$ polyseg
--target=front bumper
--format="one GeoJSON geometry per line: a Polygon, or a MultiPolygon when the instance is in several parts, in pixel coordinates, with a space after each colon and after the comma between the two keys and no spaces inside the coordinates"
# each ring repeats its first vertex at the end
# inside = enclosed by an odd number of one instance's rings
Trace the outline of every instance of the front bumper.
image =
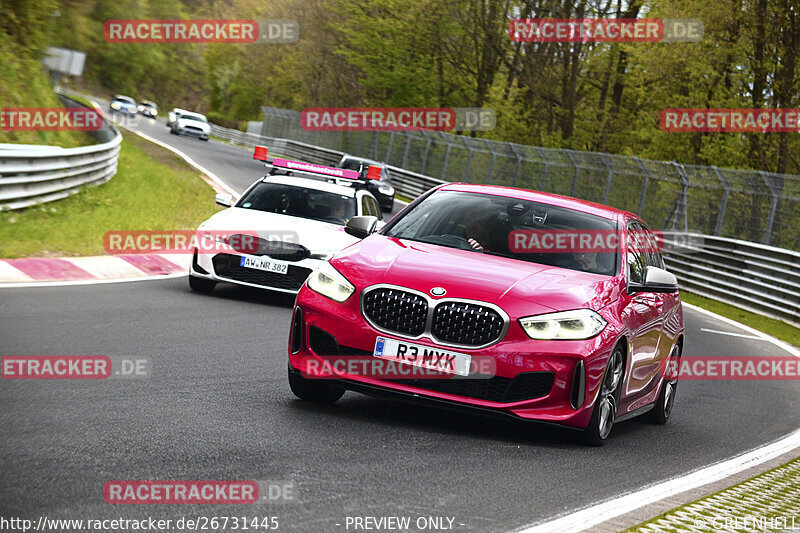
{"type": "Polygon", "coordinates": [[[186,135],[194,137],[201,139],[209,139],[209,132],[205,132],[200,130],[189,128],[176,127],[176,132],[180,135],[186,135]]]}
{"type": "Polygon", "coordinates": [[[373,329],[361,315],[358,295],[354,294],[344,304],[338,304],[304,286],[297,297],[296,307],[301,309],[302,320],[293,320],[289,351],[289,365],[307,378],[320,377],[318,369],[325,368],[327,377],[321,379],[334,379],[344,388],[372,394],[384,392],[412,400],[426,400],[449,407],[472,408],[484,412],[580,428],[587,427],[606,363],[616,340],[605,336],[583,341],[533,341],[526,336],[514,319],[502,341],[489,347],[476,350],[451,348],[437,344],[425,337],[411,341],[399,336],[385,334],[373,329]],[[350,371],[351,367],[332,363],[354,356],[370,359],[378,336],[393,338],[436,348],[492,358],[495,366],[494,375],[470,379],[394,379],[350,371]],[[296,338],[294,330],[300,327],[301,335],[296,338]],[[585,388],[577,390],[582,381],[585,388]],[[577,371],[584,372],[581,380],[577,371]]]}
{"type": "Polygon", "coordinates": [[[241,254],[232,251],[228,252],[210,254],[196,253],[193,257],[190,267],[190,275],[219,282],[233,283],[239,285],[271,290],[291,294],[296,294],[304,283],[307,276],[324,261],[308,258],[294,262],[289,262],[287,274],[272,273],[244,267],[239,265],[241,254]]]}

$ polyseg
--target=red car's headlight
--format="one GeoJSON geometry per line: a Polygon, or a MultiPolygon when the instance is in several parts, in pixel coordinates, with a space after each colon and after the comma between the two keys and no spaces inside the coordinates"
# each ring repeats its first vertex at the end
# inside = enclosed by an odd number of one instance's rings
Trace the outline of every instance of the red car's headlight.
{"type": "Polygon", "coordinates": [[[607,323],[601,316],[591,309],[578,309],[574,310],[531,316],[519,319],[519,323],[530,338],[537,340],[579,340],[588,339],[597,335],[604,329],[607,323]]]}
{"type": "Polygon", "coordinates": [[[308,287],[318,293],[340,303],[343,302],[355,292],[355,287],[329,263],[325,262],[308,277],[308,287]]]}

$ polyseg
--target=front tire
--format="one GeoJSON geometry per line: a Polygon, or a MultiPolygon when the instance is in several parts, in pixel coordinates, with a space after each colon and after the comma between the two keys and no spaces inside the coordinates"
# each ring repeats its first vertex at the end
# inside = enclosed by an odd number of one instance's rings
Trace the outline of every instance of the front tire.
{"type": "Polygon", "coordinates": [[[662,387],[653,409],[645,415],[645,420],[651,424],[660,425],[664,425],[669,418],[673,406],[678,384],[678,379],[681,350],[677,343],[673,348],[667,363],[666,374],[663,382],[662,387]]]}
{"type": "Polygon", "coordinates": [[[624,354],[621,346],[616,346],[610,357],[597,400],[596,400],[590,421],[583,433],[584,444],[591,446],[602,446],[610,434],[613,427],[616,415],[624,372],[624,354]]]}
{"type": "Polygon", "coordinates": [[[298,371],[296,371],[289,366],[288,369],[288,379],[290,388],[295,395],[302,400],[323,404],[333,404],[343,396],[344,390],[333,386],[323,380],[314,380],[303,378],[298,371]]]}
{"type": "Polygon", "coordinates": [[[192,290],[197,292],[204,293],[208,293],[212,292],[216,285],[216,282],[214,281],[190,275],[188,276],[189,280],[189,285],[192,290]]]}

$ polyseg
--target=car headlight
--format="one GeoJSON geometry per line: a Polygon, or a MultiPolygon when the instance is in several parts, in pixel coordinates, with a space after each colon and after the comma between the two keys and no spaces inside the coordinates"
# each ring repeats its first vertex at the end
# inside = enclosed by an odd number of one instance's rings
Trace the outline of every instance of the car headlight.
{"type": "Polygon", "coordinates": [[[532,316],[519,319],[519,323],[530,338],[538,340],[579,340],[588,339],[597,335],[604,329],[607,323],[597,312],[588,309],[573,310],[532,316]]]}
{"type": "Polygon", "coordinates": [[[111,102],[111,107],[114,109],[118,109],[120,108],[120,104],[113,102],[112,104],[111,102]]]}
{"type": "Polygon", "coordinates": [[[393,195],[395,191],[395,190],[392,186],[388,185],[382,185],[378,187],[378,191],[382,194],[389,196],[393,195]]]}
{"type": "Polygon", "coordinates": [[[310,289],[337,302],[343,302],[355,292],[355,287],[329,263],[324,263],[310,275],[307,282],[310,289]]]}

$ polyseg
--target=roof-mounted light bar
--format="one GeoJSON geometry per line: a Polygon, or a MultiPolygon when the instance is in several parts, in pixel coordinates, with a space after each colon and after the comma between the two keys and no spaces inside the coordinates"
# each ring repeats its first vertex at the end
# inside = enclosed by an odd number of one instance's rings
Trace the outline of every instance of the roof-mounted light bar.
{"type": "Polygon", "coordinates": [[[272,166],[292,170],[300,171],[306,173],[319,174],[335,178],[344,178],[354,180],[359,180],[359,173],[356,171],[331,167],[309,163],[287,160],[275,157],[272,162],[272,166]]]}

